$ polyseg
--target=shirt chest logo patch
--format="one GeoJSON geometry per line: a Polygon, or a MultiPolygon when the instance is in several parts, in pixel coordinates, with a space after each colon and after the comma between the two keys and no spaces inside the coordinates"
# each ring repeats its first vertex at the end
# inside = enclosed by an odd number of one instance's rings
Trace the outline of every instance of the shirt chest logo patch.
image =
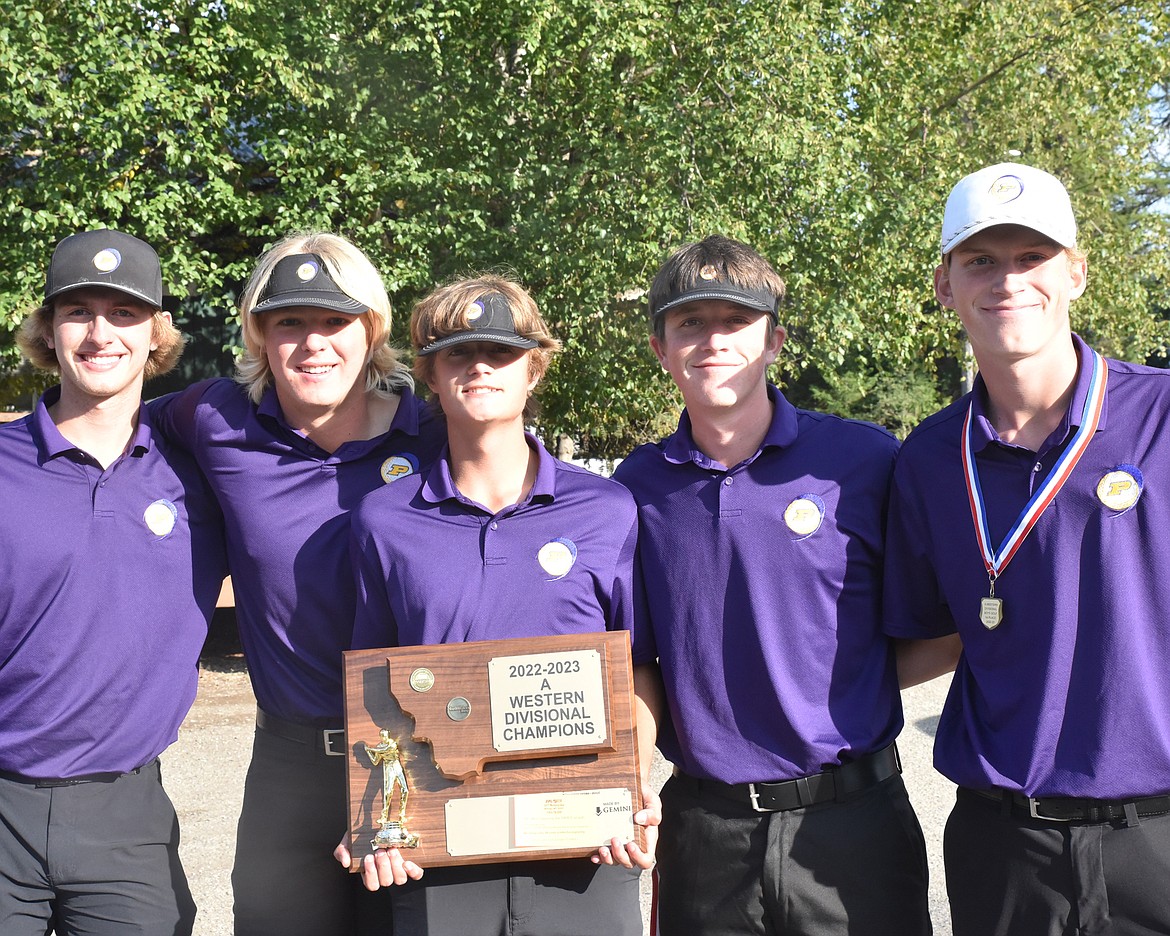
{"type": "Polygon", "coordinates": [[[1097,486],[1096,493],[1098,498],[1104,506],[1119,513],[1127,510],[1135,505],[1142,494],[1144,483],[1141,471],[1135,466],[1124,464],[1103,475],[1097,486]]]}
{"type": "Polygon", "coordinates": [[[806,537],[816,532],[822,524],[826,509],[824,501],[817,494],[803,494],[790,502],[784,512],[784,521],[791,531],[801,537],[806,537]]]}
{"type": "Polygon", "coordinates": [[[559,537],[544,544],[537,553],[537,560],[543,570],[551,577],[550,581],[556,581],[567,575],[575,563],[577,556],[577,548],[574,542],[567,538],[559,537]]]}
{"type": "Polygon", "coordinates": [[[412,474],[418,470],[417,461],[410,455],[396,455],[386,459],[380,466],[380,474],[384,482],[388,484],[394,481],[412,474]]]}
{"type": "Polygon", "coordinates": [[[157,537],[162,538],[171,533],[177,522],[177,509],[173,503],[165,499],[158,499],[151,503],[144,512],[143,519],[148,529],[157,537]]]}

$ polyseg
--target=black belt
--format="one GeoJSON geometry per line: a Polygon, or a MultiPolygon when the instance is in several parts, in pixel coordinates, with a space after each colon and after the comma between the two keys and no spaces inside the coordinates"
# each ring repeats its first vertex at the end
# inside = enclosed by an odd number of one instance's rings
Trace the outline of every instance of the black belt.
{"type": "Polygon", "coordinates": [[[715,780],[695,778],[675,770],[675,777],[696,794],[711,794],[748,806],[757,812],[786,811],[822,803],[844,800],[902,772],[896,744],[892,743],[884,749],[815,775],[779,782],[730,784],[715,780]]]}
{"type": "Polygon", "coordinates": [[[256,725],[260,729],[291,741],[313,747],[319,753],[329,756],[347,756],[344,729],[331,729],[305,725],[279,718],[265,712],[261,709],[257,709],[256,725]]]}
{"type": "Polygon", "coordinates": [[[1058,822],[1079,822],[1096,823],[1128,819],[1127,810],[1132,809],[1137,817],[1151,817],[1170,813],[1170,795],[1112,800],[1054,797],[1031,798],[1015,791],[1000,789],[985,790],[968,788],[959,788],[982,797],[1001,803],[1008,803],[1013,814],[1043,820],[1058,822]]]}
{"type": "Polygon", "coordinates": [[[146,767],[157,762],[156,758],[147,764],[126,773],[118,772],[101,772],[81,775],[65,778],[53,778],[33,777],[14,772],[0,770],[0,779],[31,785],[40,788],[46,788],[65,787],[90,783],[112,783],[125,776],[138,773],[146,767]]]}

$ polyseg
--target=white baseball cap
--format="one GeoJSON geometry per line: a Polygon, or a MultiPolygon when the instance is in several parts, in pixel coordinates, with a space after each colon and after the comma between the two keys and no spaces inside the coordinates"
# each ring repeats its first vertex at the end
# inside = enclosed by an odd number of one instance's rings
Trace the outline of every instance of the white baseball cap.
{"type": "Polygon", "coordinates": [[[1076,248],[1076,225],[1068,192],[1058,178],[1042,170],[1016,163],[1000,163],[977,171],[961,179],[952,190],[947,200],[942,227],[941,251],[944,256],[968,238],[988,228],[1003,224],[1016,224],[1035,230],[1066,248],[1076,248]]]}

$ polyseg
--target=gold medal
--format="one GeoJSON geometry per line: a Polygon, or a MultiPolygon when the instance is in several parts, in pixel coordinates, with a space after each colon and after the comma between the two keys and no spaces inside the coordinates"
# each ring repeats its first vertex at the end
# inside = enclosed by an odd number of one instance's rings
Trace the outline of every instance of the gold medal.
{"type": "Polygon", "coordinates": [[[999,626],[1003,619],[1003,603],[1002,599],[993,597],[987,597],[982,599],[981,604],[980,619],[982,624],[989,630],[993,630],[999,626]]]}
{"type": "MultiPolygon", "coordinates": [[[[1061,490],[1087,449],[1102,418],[1109,370],[1105,361],[1098,352],[1088,351],[1080,369],[1092,365],[1088,376],[1088,388],[1076,432],[1039,487],[1035,489],[1002,543],[995,549],[990,533],[972,441],[972,429],[975,419],[975,400],[970,401],[960,437],[960,456],[976,539],[989,580],[989,596],[981,600],[980,621],[988,631],[994,630],[1002,623],[1004,615],[1003,601],[995,596],[995,581],[1005,570],[1024,541],[1061,490]]],[[[1139,479],[1121,465],[1118,470],[1102,480],[1097,492],[1104,502],[1106,497],[1117,498],[1113,503],[1122,504],[1133,494],[1131,488],[1140,486],[1139,479]]],[[[1006,175],[997,182],[1011,200],[1011,177],[1006,175]]]]}
{"type": "Polygon", "coordinates": [[[986,629],[993,630],[999,626],[1003,619],[1003,601],[995,596],[995,583],[998,576],[993,572],[989,572],[989,596],[981,600],[980,620],[986,629]]]}

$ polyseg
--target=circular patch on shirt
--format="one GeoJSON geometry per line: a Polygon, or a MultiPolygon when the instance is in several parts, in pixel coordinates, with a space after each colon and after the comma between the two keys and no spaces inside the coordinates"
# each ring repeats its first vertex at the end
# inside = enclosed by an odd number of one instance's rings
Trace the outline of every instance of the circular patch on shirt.
{"type": "Polygon", "coordinates": [[[1104,475],[1097,485],[1096,492],[1099,500],[1107,507],[1115,511],[1122,512],[1135,505],[1140,497],[1144,486],[1141,471],[1134,465],[1119,465],[1113,470],[1104,475]]]}
{"type": "Polygon", "coordinates": [[[117,269],[121,262],[121,256],[119,251],[114,248],[107,248],[100,251],[93,257],[92,262],[95,268],[102,273],[109,273],[117,269]]]}
{"type": "Polygon", "coordinates": [[[819,529],[825,514],[825,505],[822,499],[816,494],[804,494],[792,501],[784,511],[784,521],[791,531],[802,537],[810,535],[819,529]]]}
{"type": "Polygon", "coordinates": [[[991,199],[1000,204],[1004,204],[1014,200],[1022,194],[1023,188],[1022,182],[1016,175],[1006,174],[995,179],[989,188],[988,193],[991,199]]]}
{"type": "Polygon", "coordinates": [[[151,503],[144,512],[143,517],[145,524],[152,533],[161,538],[169,534],[175,527],[177,520],[177,507],[167,499],[159,499],[151,503]]]}
{"type": "Polygon", "coordinates": [[[296,270],[296,276],[303,282],[307,282],[313,280],[317,275],[319,269],[318,264],[314,261],[309,260],[302,263],[296,270]]]}
{"type": "Polygon", "coordinates": [[[482,303],[478,301],[473,301],[467,306],[466,315],[468,323],[477,321],[484,314],[484,307],[482,303]]]}
{"type": "Polygon", "coordinates": [[[564,577],[572,568],[577,557],[577,549],[572,540],[565,538],[556,538],[543,545],[538,552],[537,558],[542,569],[556,580],[564,577]]]}
{"type": "Polygon", "coordinates": [[[386,459],[380,467],[380,473],[383,480],[387,484],[415,473],[418,469],[417,461],[412,456],[396,455],[386,459]]]}
{"type": "Polygon", "coordinates": [[[709,264],[702,267],[699,273],[701,279],[709,281],[717,279],[719,274],[717,268],[713,265],[709,264]]]}

